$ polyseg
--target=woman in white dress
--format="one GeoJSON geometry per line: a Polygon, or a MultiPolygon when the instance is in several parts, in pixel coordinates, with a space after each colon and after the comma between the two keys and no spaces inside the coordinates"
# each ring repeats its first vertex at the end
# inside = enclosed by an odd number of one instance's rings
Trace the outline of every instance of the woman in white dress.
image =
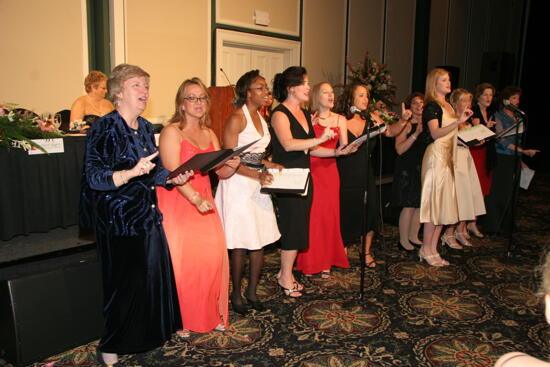
{"type": "MultiPolygon", "coordinates": [[[[461,249],[465,246],[471,247],[472,243],[470,242],[466,227],[467,222],[475,220],[477,216],[486,214],[483,196],[480,183],[472,156],[468,147],[458,141],[454,169],[455,184],[458,207],[458,215],[459,221],[458,225],[451,225],[447,227],[441,238],[442,244],[446,244],[450,247],[456,249],[461,249]]],[[[471,108],[473,95],[465,89],[457,88],[450,94],[450,102],[458,116],[467,109],[471,108]]],[[[465,122],[459,125],[459,130],[466,128],[471,126],[469,122],[465,122]]]]}
{"type": "Polygon", "coordinates": [[[267,124],[260,114],[259,109],[268,103],[268,88],[265,79],[259,75],[259,70],[253,70],[244,74],[237,82],[236,91],[238,98],[235,104],[237,108],[229,118],[224,127],[223,148],[233,148],[260,139],[241,156],[241,164],[236,173],[228,179],[220,180],[215,199],[223,224],[228,247],[231,251],[231,275],[233,287],[231,297],[232,310],[244,316],[250,308],[262,311],[264,307],[258,300],[256,290],[263,264],[263,247],[278,240],[280,236],[270,195],[260,193],[261,185],[272,181],[272,176],[263,168],[283,168],[265,159],[266,149],[271,139],[267,124]],[[245,295],[247,302],[245,303],[241,295],[241,281],[247,251],[250,259],[248,288],[245,295]]]}

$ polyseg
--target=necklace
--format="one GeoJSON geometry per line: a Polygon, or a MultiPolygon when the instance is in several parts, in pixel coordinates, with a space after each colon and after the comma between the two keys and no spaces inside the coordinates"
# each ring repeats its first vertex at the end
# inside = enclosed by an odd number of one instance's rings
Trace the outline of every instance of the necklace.
{"type": "Polygon", "coordinates": [[[324,120],[329,118],[330,116],[331,118],[331,113],[329,110],[329,114],[325,117],[324,117],[320,115],[319,116],[320,119],[324,120]]]}

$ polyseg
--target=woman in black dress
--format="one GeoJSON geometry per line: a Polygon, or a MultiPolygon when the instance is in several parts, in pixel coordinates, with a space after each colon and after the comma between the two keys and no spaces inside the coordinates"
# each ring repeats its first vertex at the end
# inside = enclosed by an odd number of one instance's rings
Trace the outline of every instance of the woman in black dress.
{"type": "MultiPolygon", "coordinates": [[[[366,165],[376,145],[376,140],[371,138],[369,142],[369,153],[366,144],[361,145],[355,154],[344,157],[340,157],[337,161],[340,177],[340,197],[341,231],[344,244],[349,244],[365,234],[365,260],[368,267],[374,268],[376,264],[370,250],[375,230],[379,227],[381,220],[379,212],[379,202],[374,177],[372,173],[373,165],[369,161],[369,172],[367,176],[366,165]],[[368,221],[365,225],[365,213],[364,198],[365,192],[367,196],[368,221]]],[[[352,84],[347,86],[337,102],[335,111],[347,117],[348,141],[352,142],[358,137],[366,133],[368,126],[382,124],[383,122],[376,114],[367,112],[370,94],[366,86],[362,84],[352,84]],[[349,110],[353,105],[360,111],[365,111],[363,115],[355,114],[349,110]],[[366,121],[364,116],[368,117],[366,121]]]]}
{"type": "MultiPolygon", "coordinates": [[[[342,154],[341,150],[324,148],[317,146],[333,137],[332,129],[327,128],[319,138],[315,138],[311,117],[308,111],[301,108],[301,104],[308,101],[310,88],[306,69],[298,66],[288,67],[283,73],[275,74],[273,95],[280,103],[273,112],[271,119],[273,143],[272,161],[287,168],[310,168],[309,153],[321,157],[333,157],[342,154]]],[[[278,223],[281,234],[281,269],[277,276],[279,285],[288,297],[300,297],[303,286],[296,282],[292,270],[298,251],[307,249],[309,242],[309,218],[313,187],[310,179],[307,195],[277,194],[275,198],[275,203],[278,209],[278,223]]]]}
{"type": "Polygon", "coordinates": [[[418,246],[422,244],[418,238],[418,234],[420,226],[419,210],[420,204],[421,180],[421,171],[423,155],[429,142],[421,138],[427,136],[421,134],[423,128],[422,123],[422,116],[424,101],[424,94],[416,92],[408,96],[405,101],[405,107],[411,110],[412,116],[405,128],[396,137],[395,146],[398,156],[395,162],[395,168],[392,187],[391,201],[393,206],[402,207],[399,219],[399,230],[400,238],[399,243],[402,249],[413,252],[414,248],[411,243],[418,246]]]}

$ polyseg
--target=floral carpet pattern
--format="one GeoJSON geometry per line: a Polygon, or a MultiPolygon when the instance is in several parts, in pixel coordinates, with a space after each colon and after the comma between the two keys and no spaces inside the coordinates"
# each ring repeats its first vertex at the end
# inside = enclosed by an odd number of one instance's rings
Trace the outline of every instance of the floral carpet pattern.
{"type": "MultiPolygon", "coordinates": [[[[279,257],[277,249],[273,246],[266,251],[266,264],[259,291],[268,309],[262,312],[252,311],[248,318],[231,313],[231,327],[224,332],[194,333],[187,339],[173,338],[161,348],[143,354],[122,356],[120,360],[123,366],[139,366],[310,367],[434,366],[445,367],[490,367],[502,353],[518,350],[546,359],[550,336],[550,328],[544,318],[541,300],[537,295],[539,280],[535,270],[540,263],[542,254],[550,247],[550,194],[550,175],[540,174],[534,181],[530,190],[521,192],[514,245],[508,257],[508,239],[495,236],[472,240],[476,246],[462,250],[442,249],[442,255],[453,265],[442,268],[431,267],[418,261],[417,255],[399,250],[397,246],[397,228],[387,225],[374,247],[378,265],[373,269],[366,269],[363,298],[359,300],[360,272],[356,245],[348,248],[351,264],[351,269],[333,269],[330,278],[323,280],[320,276],[300,277],[305,289],[303,297],[297,299],[286,297],[280,292],[275,279],[279,257]]],[[[96,341],[52,357],[33,366],[98,366],[95,357],[96,341]]]]}

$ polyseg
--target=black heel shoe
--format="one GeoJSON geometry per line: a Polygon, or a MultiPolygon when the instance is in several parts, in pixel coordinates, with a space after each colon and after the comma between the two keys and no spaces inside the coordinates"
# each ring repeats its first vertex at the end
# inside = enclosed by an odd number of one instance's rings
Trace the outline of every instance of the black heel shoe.
{"type": "Polygon", "coordinates": [[[405,248],[401,243],[402,242],[398,242],[398,247],[401,251],[405,251],[406,252],[411,253],[417,250],[416,249],[416,247],[415,249],[413,244],[413,248],[409,249],[405,248]]]}
{"type": "Polygon", "coordinates": [[[409,241],[412,245],[418,247],[420,247],[424,244],[421,242],[414,242],[410,240],[409,241]]]}
{"type": "Polygon", "coordinates": [[[243,304],[244,305],[240,305],[232,302],[231,304],[232,308],[233,311],[241,315],[242,316],[246,316],[249,310],[250,310],[248,306],[243,304]]]}
{"type": "Polygon", "coordinates": [[[265,306],[260,301],[256,300],[255,301],[250,299],[247,296],[246,298],[247,304],[253,309],[257,311],[261,312],[266,310],[265,306]]]}

